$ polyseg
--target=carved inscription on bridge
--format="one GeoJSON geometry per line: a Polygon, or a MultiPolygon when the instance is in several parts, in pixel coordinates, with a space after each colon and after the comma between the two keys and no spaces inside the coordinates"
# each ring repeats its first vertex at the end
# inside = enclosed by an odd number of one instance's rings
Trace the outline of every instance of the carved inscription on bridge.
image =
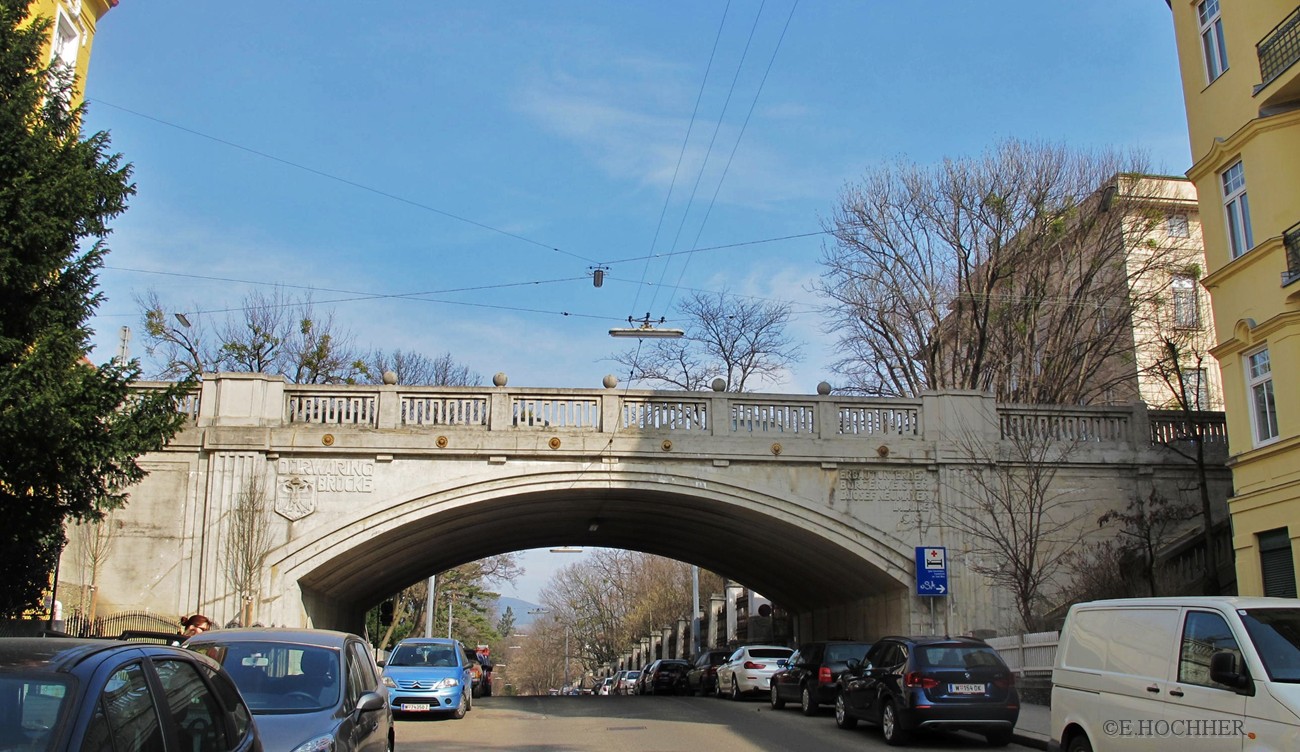
{"type": "Polygon", "coordinates": [[[280,459],[277,464],[278,479],[275,509],[278,514],[292,521],[302,519],[316,510],[318,493],[369,493],[373,492],[374,472],[374,460],[296,459],[280,459]]]}
{"type": "Polygon", "coordinates": [[[840,468],[832,506],[842,504],[851,515],[885,530],[898,532],[917,529],[927,522],[927,511],[936,499],[937,489],[934,475],[924,470],[916,469],[840,468]]]}

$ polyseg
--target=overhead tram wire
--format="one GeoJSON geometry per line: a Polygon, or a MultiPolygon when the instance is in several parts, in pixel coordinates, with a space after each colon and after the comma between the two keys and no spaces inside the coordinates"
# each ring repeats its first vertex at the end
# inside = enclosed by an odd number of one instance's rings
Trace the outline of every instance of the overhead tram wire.
{"type": "Polygon", "coordinates": [[[100,99],[87,100],[105,106],[236,149],[324,178],[387,198],[457,221],[594,264],[600,263],[593,259],[505,230],[474,220],[342,177],[211,135],[100,99]]]}
{"type": "MultiPolygon", "coordinates": [[[[700,223],[693,245],[698,244],[729,170],[771,71],[798,5],[798,0],[794,1],[791,8],[758,87],[748,112],[742,124],[741,129],[721,175],[704,216],[700,223]]],[[[674,289],[674,296],[689,266],[692,256],[687,254],[674,289]]]]}
{"type": "MultiPolygon", "coordinates": [[[[675,251],[683,229],[689,217],[691,208],[710,159],[737,84],[765,6],[766,0],[760,5],[747,39],[716,123],[689,197],[670,248],[675,251]]],[[[649,307],[653,308],[654,303],[658,296],[658,291],[667,275],[669,264],[665,263],[649,307]]]]}
{"type": "MultiPolygon", "coordinates": [[[[651,259],[656,258],[654,251],[671,199],[690,140],[720,41],[730,6],[730,0],[728,0],[717,31],[706,68],[682,144],[669,188],[650,245],[650,254],[644,257],[646,262],[642,269],[641,282],[645,282],[651,259]]],[[[639,306],[640,287],[633,301],[632,309],[637,310],[639,306]]]]}

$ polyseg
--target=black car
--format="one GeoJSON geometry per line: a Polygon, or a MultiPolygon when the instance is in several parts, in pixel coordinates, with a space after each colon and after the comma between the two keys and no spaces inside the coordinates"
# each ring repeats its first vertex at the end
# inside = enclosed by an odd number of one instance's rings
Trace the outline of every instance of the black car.
{"type": "Polygon", "coordinates": [[[236,752],[261,752],[262,746],[250,712],[230,678],[216,661],[180,647],[110,640],[45,637],[0,639],[0,749],[41,750],[45,752],[71,752],[77,750],[156,750],[160,752],[203,750],[230,750],[236,752]]]}
{"type": "Polygon", "coordinates": [[[660,659],[651,663],[642,673],[637,682],[636,694],[647,694],[651,695],[664,694],[679,694],[687,692],[687,684],[686,675],[690,665],[685,660],[671,659],[660,659]]]}
{"type": "Polygon", "coordinates": [[[816,715],[821,705],[833,705],[839,690],[838,680],[847,669],[849,660],[862,661],[872,644],[868,642],[837,640],[812,642],[801,645],[787,662],[786,667],[771,676],[770,703],[774,709],[782,709],[787,702],[797,702],[805,715],[816,715]]]}
{"type": "Polygon", "coordinates": [[[712,695],[716,693],[717,681],[716,671],[717,667],[726,661],[733,651],[725,649],[714,649],[705,651],[697,655],[692,662],[687,674],[687,693],[701,695],[712,695]]]}
{"type": "Polygon", "coordinates": [[[863,662],[851,661],[840,681],[840,691],[835,704],[835,721],[840,728],[851,729],[861,720],[880,724],[885,741],[891,745],[905,744],[915,729],[962,729],[982,733],[993,747],[1008,745],[1021,708],[1012,673],[995,650],[980,639],[960,637],[883,637],[870,649],[863,662]]]}

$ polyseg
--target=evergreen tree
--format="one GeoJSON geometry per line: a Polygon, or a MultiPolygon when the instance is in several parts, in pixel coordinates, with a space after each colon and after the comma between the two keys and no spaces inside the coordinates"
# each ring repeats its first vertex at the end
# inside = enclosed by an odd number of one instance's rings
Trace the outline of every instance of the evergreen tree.
{"type": "Polygon", "coordinates": [[[71,72],[43,63],[42,42],[49,35],[50,20],[38,18],[28,24],[30,0],[0,0],[0,615],[14,615],[41,603],[65,541],[64,524],[95,518],[126,503],[125,489],[145,476],[135,460],[142,453],[160,448],[182,425],[183,417],[173,408],[176,399],[190,384],[151,394],[133,393],[129,385],[138,375],[137,364],[110,363],[96,368],[86,358],[92,331],[87,323],[103,297],[97,289],[97,272],[104,262],[109,220],[123,212],[134,189],[121,155],[110,153],[108,136],[102,132],[83,138],[79,129],[82,108],[70,106],[73,92],[71,72]]]}

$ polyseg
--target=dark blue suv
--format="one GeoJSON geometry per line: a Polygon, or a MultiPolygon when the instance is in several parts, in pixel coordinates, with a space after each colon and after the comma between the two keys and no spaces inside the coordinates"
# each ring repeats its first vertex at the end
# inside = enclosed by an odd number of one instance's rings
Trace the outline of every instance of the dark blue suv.
{"type": "Polygon", "coordinates": [[[996,651],[981,640],[963,637],[890,637],[877,641],[862,661],[850,661],[848,671],[841,676],[835,711],[837,725],[844,729],[854,728],[859,720],[880,724],[884,740],[891,745],[905,744],[914,730],[971,730],[984,735],[992,746],[1004,746],[1010,742],[1020,706],[1013,675],[996,651]]]}

